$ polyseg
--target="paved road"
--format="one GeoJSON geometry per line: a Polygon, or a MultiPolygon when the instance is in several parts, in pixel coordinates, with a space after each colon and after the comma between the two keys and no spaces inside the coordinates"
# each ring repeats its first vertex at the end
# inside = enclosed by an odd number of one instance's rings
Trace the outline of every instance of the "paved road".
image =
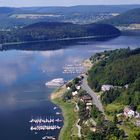
{"type": "Polygon", "coordinates": [[[93,99],[93,104],[96,105],[96,106],[104,115],[104,110],[101,102],[96,93],[88,86],[87,81],[87,77],[85,74],[82,84],[82,88],[88,92],[91,96],[93,99]]]}

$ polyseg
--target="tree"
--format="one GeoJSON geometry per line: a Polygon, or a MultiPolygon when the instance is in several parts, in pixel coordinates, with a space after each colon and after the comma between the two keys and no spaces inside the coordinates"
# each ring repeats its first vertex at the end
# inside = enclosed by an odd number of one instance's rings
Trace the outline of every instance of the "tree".
{"type": "Polygon", "coordinates": [[[118,119],[116,115],[114,115],[113,121],[116,125],[118,123],[118,119]]]}

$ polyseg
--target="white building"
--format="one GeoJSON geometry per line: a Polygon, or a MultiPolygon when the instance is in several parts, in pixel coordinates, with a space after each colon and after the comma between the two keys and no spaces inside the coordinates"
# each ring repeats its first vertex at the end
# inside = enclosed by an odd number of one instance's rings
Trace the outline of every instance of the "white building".
{"type": "Polygon", "coordinates": [[[135,111],[134,111],[128,107],[125,107],[124,110],[124,115],[127,117],[131,118],[135,116],[135,111]]]}
{"type": "Polygon", "coordinates": [[[79,90],[81,89],[81,86],[76,86],[76,89],[79,90]]]}
{"type": "Polygon", "coordinates": [[[114,86],[112,85],[102,85],[101,90],[105,92],[105,91],[109,91],[109,90],[114,88],[114,86]]]}
{"type": "Polygon", "coordinates": [[[79,93],[76,91],[71,93],[73,94],[71,95],[75,96],[79,93]]]}

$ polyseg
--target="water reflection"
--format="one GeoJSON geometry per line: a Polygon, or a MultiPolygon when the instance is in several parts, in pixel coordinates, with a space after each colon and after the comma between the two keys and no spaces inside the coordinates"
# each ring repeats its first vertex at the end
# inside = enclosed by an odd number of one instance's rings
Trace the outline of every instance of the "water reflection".
{"type": "MultiPolygon", "coordinates": [[[[84,59],[88,58],[95,53],[110,49],[121,48],[125,48],[129,46],[135,48],[140,45],[140,37],[120,37],[115,39],[107,41],[99,42],[101,41],[77,42],[75,44],[71,43],[66,45],[65,43],[61,44],[62,45],[57,44],[53,45],[48,48],[48,44],[34,44],[19,46],[9,46],[4,50],[0,52],[0,105],[0,137],[2,137],[2,140],[7,140],[11,139],[18,140],[29,140],[33,139],[36,140],[41,139],[42,134],[36,136],[29,131],[30,127],[28,123],[32,115],[35,116],[40,114],[45,116],[50,115],[54,116],[55,112],[52,109],[54,105],[50,102],[49,97],[52,90],[45,87],[45,82],[52,79],[61,77],[67,80],[74,78],[78,74],[66,74],[62,73],[63,69],[61,68],[66,64],[77,63],[81,63],[84,59]],[[8,133],[10,135],[5,135],[8,133]],[[57,45],[57,47],[54,46],[57,45]]],[[[52,134],[57,136],[59,132],[57,132],[52,134]]]]}
{"type": "Polygon", "coordinates": [[[3,84],[10,85],[17,80],[18,77],[23,75],[28,71],[28,67],[35,62],[35,60],[33,56],[28,56],[24,57],[23,55],[19,56],[15,56],[14,58],[9,57],[9,56],[2,58],[2,57],[1,55],[2,61],[0,61],[0,67],[1,65],[0,72],[0,84],[3,84]]]}

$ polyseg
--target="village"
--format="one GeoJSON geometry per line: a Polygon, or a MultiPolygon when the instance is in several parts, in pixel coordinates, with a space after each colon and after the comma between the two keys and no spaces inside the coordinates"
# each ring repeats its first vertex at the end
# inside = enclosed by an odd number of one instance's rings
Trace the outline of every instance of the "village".
{"type": "MultiPolygon", "coordinates": [[[[93,132],[99,131],[103,131],[101,127],[98,126],[102,124],[104,125],[108,125],[109,124],[111,120],[109,119],[108,118],[104,112],[100,111],[94,102],[92,96],[85,90],[83,90],[82,86],[83,78],[84,80],[84,75],[82,75],[77,77],[72,81],[71,81],[66,84],[66,88],[67,90],[63,96],[63,101],[68,102],[74,102],[75,104],[74,112],[78,112],[79,118],[79,119],[76,125],[78,129],[78,137],[82,137],[82,134],[86,133],[87,130],[84,130],[88,128],[88,129],[93,132]]],[[[140,113],[136,111],[133,107],[129,106],[125,106],[122,112],[113,116],[117,118],[115,123],[120,128],[125,124],[126,120],[129,121],[130,121],[135,125],[133,126],[139,127],[140,125],[140,113]]],[[[105,92],[115,88],[123,88],[111,85],[102,85],[101,90],[101,92],[105,92]]],[[[125,85],[124,88],[128,89],[128,85],[125,85]]],[[[127,136],[127,134],[128,133],[124,132],[124,136],[127,136]]],[[[98,99],[100,97],[97,92],[98,99]]],[[[114,119],[113,120],[114,122],[114,119]]]]}
{"type": "MultiPolygon", "coordinates": [[[[136,108],[132,105],[129,105],[124,107],[122,112],[118,114],[117,115],[118,118],[123,117],[126,119],[133,120],[132,123],[136,126],[140,126],[140,114],[137,110],[136,112],[136,108]]],[[[117,88],[115,89],[119,88],[123,88],[128,89],[129,85],[128,84],[123,87],[119,86],[107,85],[102,85],[101,89],[103,93],[104,92],[108,91],[112,89],[113,89],[117,88]]]]}

